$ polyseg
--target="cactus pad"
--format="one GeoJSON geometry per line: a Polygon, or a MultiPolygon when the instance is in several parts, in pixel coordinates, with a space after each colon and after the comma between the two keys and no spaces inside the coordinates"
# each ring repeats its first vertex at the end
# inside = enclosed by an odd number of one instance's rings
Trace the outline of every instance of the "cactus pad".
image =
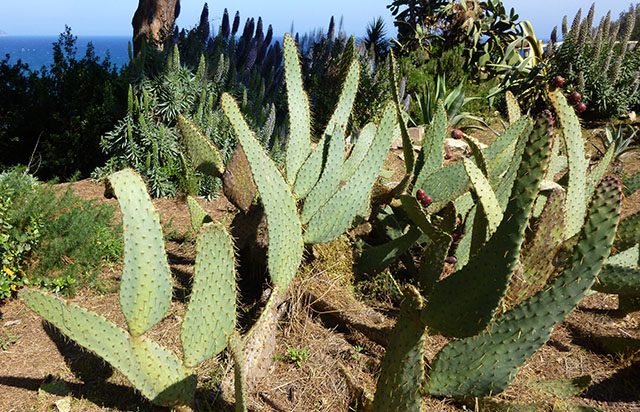
{"type": "Polygon", "coordinates": [[[444,144],[448,123],[448,117],[442,100],[438,100],[436,107],[436,111],[433,120],[426,131],[421,150],[416,163],[416,176],[414,182],[413,194],[425,185],[425,181],[429,175],[443,166],[444,152],[444,144]]]}
{"type": "Polygon", "coordinates": [[[580,124],[574,109],[568,103],[561,89],[556,90],[548,93],[550,99],[553,105],[561,125],[568,159],[569,173],[569,177],[566,206],[567,214],[567,230],[565,235],[565,239],[569,239],[579,232],[583,222],[587,203],[585,199],[585,187],[587,183],[587,160],[585,159],[584,146],[580,124]]]}
{"type": "Polygon", "coordinates": [[[223,185],[223,191],[226,198],[238,208],[243,211],[248,211],[256,195],[257,190],[256,185],[253,179],[248,161],[241,145],[237,145],[231,158],[226,168],[222,177],[223,185]]]}
{"type": "Polygon", "coordinates": [[[505,94],[505,97],[507,108],[509,123],[512,124],[516,122],[522,115],[521,110],[517,101],[517,100],[511,91],[507,90],[505,94]]]}
{"type": "Polygon", "coordinates": [[[185,366],[193,367],[219,353],[226,345],[227,339],[235,327],[236,297],[235,272],[232,240],[223,226],[218,223],[207,227],[203,232],[198,240],[193,285],[188,307],[182,326],[181,337],[185,366]]]}
{"type": "Polygon", "coordinates": [[[171,276],[165,253],[163,236],[158,214],[154,209],[142,179],[129,168],[110,175],[109,180],[115,192],[122,212],[124,233],[124,262],[120,293],[120,303],[131,334],[135,336],[141,335],[162,319],[170,303],[172,292],[171,276]]]}
{"type": "Polygon", "coordinates": [[[373,123],[368,123],[361,131],[349,155],[345,161],[342,170],[342,175],[341,180],[348,180],[355,172],[368,151],[371,144],[372,143],[377,132],[377,126],[373,123]]]}
{"type": "Polygon", "coordinates": [[[187,202],[189,210],[192,229],[197,232],[202,228],[203,224],[212,222],[211,217],[207,213],[193,197],[187,195],[187,202]]]}
{"type": "Polygon", "coordinates": [[[261,197],[268,223],[269,246],[268,251],[268,266],[271,279],[275,285],[285,288],[295,275],[302,260],[303,246],[300,222],[298,216],[295,202],[289,188],[274,163],[266,154],[260,143],[256,140],[245,121],[236,103],[229,94],[223,93],[221,100],[221,104],[237,135],[249,162],[254,179],[261,197]]]}
{"type": "Polygon", "coordinates": [[[143,395],[160,405],[168,406],[189,404],[194,395],[196,380],[182,365],[178,358],[169,351],[143,337],[131,338],[129,334],[101,316],[49,294],[35,290],[27,289],[20,292],[20,296],[24,299],[26,305],[58,328],[64,334],[79,344],[95,353],[125,375],[143,395]]]}
{"type": "Polygon", "coordinates": [[[311,125],[309,101],[303,87],[301,69],[298,54],[298,49],[291,35],[286,33],[283,40],[284,60],[284,67],[289,113],[289,137],[286,149],[286,166],[287,182],[291,185],[295,182],[296,176],[301,166],[309,155],[311,139],[311,125]]]}
{"type": "Polygon", "coordinates": [[[390,101],[386,106],[375,138],[360,166],[356,172],[311,219],[304,235],[305,243],[317,243],[330,241],[344,232],[351,224],[358,211],[369,195],[385,158],[392,140],[395,123],[395,108],[390,101]]]}
{"type": "Polygon", "coordinates": [[[376,393],[373,404],[373,412],[420,412],[422,403],[421,383],[424,379],[424,348],[425,326],[419,320],[419,314],[421,303],[421,299],[415,288],[411,288],[405,295],[405,299],[402,303],[397,323],[393,330],[387,350],[381,365],[382,371],[377,383],[376,393]]]}
{"type": "MultiPolygon", "coordinates": [[[[457,162],[439,169],[428,175],[421,187],[416,183],[415,189],[423,189],[433,199],[433,203],[430,207],[431,210],[436,210],[463,194],[468,188],[470,183],[463,166],[462,162],[457,162]]],[[[485,159],[490,163],[504,151],[513,152],[514,143],[523,133],[528,132],[530,125],[530,121],[528,117],[523,117],[512,125],[492,144],[484,150],[485,159]]]]}
{"type": "Polygon", "coordinates": [[[224,171],[224,165],[220,153],[210,140],[205,137],[195,124],[181,114],[179,114],[177,120],[185,145],[195,168],[205,174],[220,177],[224,171]]]}
{"type": "Polygon", "coordinates": [[[327,143],[329,145],[326,162],[320,178],[305,200],[301,214],[301,223],[307,224],[312,217],[329,199],[339,187],[343,164],[345,141],[344,133],[341,126],[337,125],[334,130],[327,143]]]}
{"type": "Polygon", "coordinates": [[[538,121],[537,126],[530,135],[510,198],[510,201],[501,224],[487,245],[463,268],[435,285],[433,294],[422,313],[422,318],[425,323],[444,334],[459,337],[472,336],[486,327],[491,320],[499,304],[505,293],[513,272],[517,264],[524,233],[537,191],[538,186],[542,178],[551,150],[551,140],[548,134],[548,125],[543,121],[538,121]]]}

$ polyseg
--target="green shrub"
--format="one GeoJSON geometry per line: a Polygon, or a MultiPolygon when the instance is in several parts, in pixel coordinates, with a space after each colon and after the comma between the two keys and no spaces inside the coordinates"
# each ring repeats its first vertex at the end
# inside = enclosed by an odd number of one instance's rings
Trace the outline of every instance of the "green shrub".
{"type": "Polygon", "coordinates": [[[0,112],[0,168],[29,163],[36,164],[38,177],[46,180],[54,178],[67,179],[78,172],[84,177],[106,160],[99,147],[100,136],[109,130],[126,109],[126,71],[116,69],[108,57],[102,60],[96,56],[94,47],[89,42],[85,56],[77,55],[76,39],[68,26],[52,46],[53,64],[39,68],[30,67],[19,61],[10,65],[8,58],[0,58],[0,93],[2,104],[0,112]]]}
{"type": "Polygon", "coordinates": [[[98,272],[104,262],[114,262],[119,260],[122,254],[121,228],[111,224],[115,207],[78,198],[70,188],[61,193],[51,185],[36,185],[32,177],[18,168],[0,175],[0,253],[2,260],[2,271],[0,275],[0,300],[8,297],[21,285],[40,285],[58,291],[74,291],[76,286],[95,283],[98,272]]]}

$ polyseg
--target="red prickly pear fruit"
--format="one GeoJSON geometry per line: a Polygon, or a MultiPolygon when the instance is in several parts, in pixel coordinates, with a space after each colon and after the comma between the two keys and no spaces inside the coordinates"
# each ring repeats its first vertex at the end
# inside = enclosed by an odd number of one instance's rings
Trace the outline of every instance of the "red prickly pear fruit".
{"type": "Polygon", "coordinates": [[[423,197],[420,199],[423,205],[426,206],[427,206],[432,203],[432,198],[428,195],[425,194],[424,197],[423,197]]]}
{"type": "Polygon", "coordinates": [[[561,87],[564,83],[564,78],[558,75],[557,77],[556,75],[553,81],[553,82],[556,87],[561,87]]]}
{"type": "Polygon", "coordinates": [[[420,189],[416,192],[416,196],[418,200],[422,201],[424,198],[426,194],[424,190],[420,189]]]}
{"type": "Polygon", "coordinates": [[[453,138],[457,139],[461,139],[463,136],[463,132],[459,129],[453,129],[451,134],[453,138]]]}
{"type": "Polygon", "coordinates": [[[450,159],[453,157],[451,153],[450,152],[446,152],[445,155],[445,159],[449,160],[450,159]]]}
{"type": "Polygon", "coordinates": [[[579,93],[576,91],[575,91],[571,93],[570,98],[572,102],[576,103],[580,101],[581,97],[580,93],[579,93]]]}
{"type": "Polygon", "coordinates": [[[455,264],[457,262],[457,258],[453,256],[450,256],[445,259],[445,262],[451,264],[455,264]]]}
{"type": "Polygon", "coordinates": [[[575,110],[579,113],[581,113],[585,111],[586,110],[586,106],[582,101],[575,106],[575,110]]]}

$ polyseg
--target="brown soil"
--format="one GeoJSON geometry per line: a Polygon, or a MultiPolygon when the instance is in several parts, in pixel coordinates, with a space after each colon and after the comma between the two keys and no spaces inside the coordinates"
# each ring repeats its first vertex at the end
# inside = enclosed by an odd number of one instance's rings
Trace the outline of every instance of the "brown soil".
{"type": "MultiPolygon", "coordinates": [[[[354,299],[352,265],[354,260],[352,240],[346,235],[329,244],[317,246],[302,268],[287,307],[287,313],[279,329],[276,351],[279,355],[270,372],[249,395],[249,409],[255,411],[335,411],[368,410],[384,350],[384,345],[398,308],[387,302],[366,305],[354,299]],[[308,355],[298,363],[291,361],[288,352],[308,355]]],[[[152,405],[134,390],[122,375],[91,354],[67,340],[54,328],[28,309],[19,299],[13,299],[0,308],[0,411],[154,411],[167,410],[152,405]]],[[[556,326],[550,341],[523,366],[510,388],[495,399],[539,405],[540,410],[553,410],[559,399],[536,391],[531,384],[532,380],[573,378],[590,374],[592,383],[586,392],[567,401],[598,407],[608,411],[640,411],[640,312],[621,318],[614,317],[617,296],[598,293],[585,298],[567,319],[556,326]]],[[[182,199],[157,199],[152,201],[159,212],[165,233],[173,232],[166,246],[171,267],[176,280],[175,299],[164,320],[149,332],[150,337],[180,355],[179,329],[185,309],[184,299],[193,270],[195,251],[188,235],[190,227],[186,202],[182,199]]],[[[232,409],[221,392],[221,383],[232,373],[227,359],[223,355],[198,367],[198,411],[224,411],[232,409]]],[[[124,320],[119,308],[117,293],[101,294],[83,289],[72,300],[82,306],[103,315],[123,327],[124,320]]],[[[211,202],[200,200],[201,205],[217,220],[230,224],[235,209],[223,197],[211,202]]],[[[103,197],[103,187],[86,180],[69,184],[80,197],[111,203],[118,202],[103,197]]],[[[469,409],[450,400],[427,397],[425,411],[460,411],[469,409]]],[[[404,166],[400,151],[392,151],[387,159],[386,168],[396,172],[388,181],[397,181],[398,171],[404,166]]],[[[447,340],[439,336],[429,336],[425,357],[430,360],[447,340]]],[[[640,154],[626,158],[624,171],[635,174],[640,168],[640,154]]],[[[640,209],[640,196],[636,194],[625,202],[625,215],[640,209]]],[[[117,267],[104,269],[102,276],[117,285],[121,270],[117,267]]],[[[456,160],[462,154],[454,153],[456,160]]]]}

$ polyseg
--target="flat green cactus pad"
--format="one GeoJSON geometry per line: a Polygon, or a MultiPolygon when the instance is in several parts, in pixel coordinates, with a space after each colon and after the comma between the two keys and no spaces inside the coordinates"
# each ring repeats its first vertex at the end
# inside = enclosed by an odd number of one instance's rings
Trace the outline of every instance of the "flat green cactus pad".
{"type": "Polygon", "coordinates": [[[373,123],[368,123],[360,132],[358,138],[352,148],[348,158],[344,162],[341,180],[348,180],[355,172],[368,151],[371,144],[377,132],[377,126],[373,123]]]}
{"type": "Polygon", "coordinates": [[[122,279],[120,289],[120,303],[131,334],[135,336],[141,335],[162,319],[169,306],[172,294],[172,285],[170,272],[164,247],[164,242],[159,217],[152,204],[142,179],[130,168],[110,175],[109,180],[115,192],[122,212],[124,232],[124,261],[122,279]]]}
{"type": "Polygon", "coordinates": [[[630,177],[623,180],[623,192],[626,197],[630,196],[637,191],[640,190],[640,171],[630,177]]]}
{"type": "Polygon", "coordinates": [[[424,379],[424,349],[425,327],[419,320],[419,315],[421,299],[417,291],[413,287],[405,295],[405,299],[402,303],[397,323],[393,330],[387,350],[381,366],[382,371],[377,383],[376,392],[373,404],[373,412],[420,412],[422,403],[421,383],[424,379]]]}
{"type": "Polygon", "coordinates": [[[222,177],[223,187],[223,191],[228,200],[238,208],[243,211],[248,211],[253,202],[257,192],[257,188],[253,178],[247,158],[241,145],[237,145],[227,166],[222,177]]]}
{"type": "Polygon", "coordinates": [[[207,213],[193,197],[187,195],[187,201],[190,214],[190,218],[192,229],[197,232],[201,229],[204,223],[208,223],[213,222],[211,218],[207,213]]]}
{"type": "Polygon", "coordinates": [[[463,268],[435,285],[433,294],[422,313],[422,320],[432,328],[446,335],[460,337],[471,336],[479,332],[488,325],[505,293],[515,268],[517,264],[524,233],[537,191],[538,186],[542,178],[551,150],[551,139],[548,133],[548,126],[545,121],[539,121],[538,125],[531,134],[522,159],[504,217],[496,232],[483,249],[463,268]]]}
{"type": "Polygon", "coordinates": [[[354,174],[311,219],[304,235],[305,243],[316,243],[327,242],[342,234],[350,225],[363,204],[369,196],[385,158],[392,140],[395,123],[395,107],[390,101],[386,106],[376,136],[360,166],[354,174]]]}
{"type": "Polygon", "coordinates": [[[124,374],[143,395],[159,405],[170,406],[190,404],[195,390],[196,380],[173,353],[142,337],[132,337],[125,331],[101,316],[52,295],[31,289],[22,290],[19,296],[25,300],[26,305],[61,330],[61,332],[79,344],[95,353],[124,374]]]}
{"type": "Polygon", "coordinates": [[[194,167],[201,172],[213,176],[221,176],[224,171],[224,165],[220,153],[210,140],[205,137],[195,124],[181,114],[177,117],[179,127],[188,153],[193,163],[194,167]]]}
{"type": "Polygon", "coordinates": [[[291,186],[295,182],[296,176],[300,168],[310,152],[311,134],[311,123],[309,101],[303,87],[301,69],[298,54],[298,49],[291,35],[286,33],[283,40],[284,62],[285,75],[289,113],[289,137],[286,150],[286,163],[287,181],[291,186]]]}
{"type": "Polygon", "coordinates": [[[438,169],[442,168],[444,159],[444,142],[448,125],[448,117],[442,100],[438,100],[436,107],[436,111],[432,122],[426,131],[421,150],[420,150],[416,164],[416,173],[414,182],[413,195],[419,189],[423,187],[428,176],[438,169]]]}
{"type": "Polygon", "coordinates": [[[624,250],[628,249],[634,245],[640,243],[640,211],[637,212],[622,219],[618,228],[614,245],[617,250],[624,250]]]}
{"type": "Polygon", "coordinates": [[[548,94],[556,112],[562,129],[568,159],[569,177],[566,208],[567,212],[567,230],[565,235],[565,239],[569,239],[579,232],[582,225],[588,200],[585,195],[585,188],[587,184],[587,169],[588,163],[585,157],[584,146],[580,124],[574,109],[568,103],[561,89],[558,89],[548,94]]]}
{"type": "Polygon", "coordinates": [[[255,138],[245,121],[234,99],[229,94],[223,93],[221,100],[221,104],[235,131],[246,155],[265,210],[268,226],[269,245],[268,252],[268,266],[270,275],[274,284],[284,289],[294,277],[301,262],[303,250],[302,231],[296,207],[296,203],[286,182],[273,162],[267,155],[261,145],[255,138]]]}
{"type": "Polygon", "coordinates": [[[422,235],[422,231],[417,228],[412,228],[401,236],[381,245],[364,249],[356,267],[357,271],[361,273],[369,273],[383,270],[405,253],[415,244],[422,235]]]}
{"type": "Polygon", "coordinates": [[[294,193],[297,198],[301,199],[305,198],[316,183],[322,172],[322,168],[324,161],[324,154],[322,149],[326,140],[333,132],[336,125],[346,128],[347,123],[352,110],[359,83],[359,64],[358,59],[354,59],[350,66],[343,85],[342,90],[335,109],[315,150],[309,155],[300,169],[296,178],[294,187],[294,193]]]}
{"type": "Polygon", "coordinates": [[[340,183],[345,147],[345,141],[344,132],[341,126],[336,126],[329,139],[325,144],[329,144],[325,167],[322,172],[322,175],[305,200],[301,214],[301,222],[305,225],[313,216],[329,199],[334,194],[338,188],[340,183]]]}
{"type": "MultiPolygon", "coordinates": [[[[424,179],[424,183],[420,185],[416,183],[415,189],[423,189],[433,199],[433,203],[429,208],[433,210],[437,210],[463,194],[469,188],[470,183],[463,166],[462,162],[457,162],[439,169],[430,174],[424,179]]],[[[523,133],[528,133],[530,126],[530,119],[524,116],[508,128],[497,140],[484,150],[484,156],[489,163],[506,151],[509,153],[513,152],[514,144],[523,133]]],[[[508,165],[509,156],[505,156],[506,159],[504,164],[508,165]]]]}
{"type": "Polygon", "coordinates": [[[521,110],[517,101],[517,100],[511,91],[507,90],[505,94],[505,97],[507,108],[509,123],[512,124],[516,122],[522,115],[521,110]]]}
{"type": "Polygon", "coordinates": [[[224,226],[216,223],[205,228],[198,241],[192,291],[182,327],[181,336],[185,366],[194,367],[222,351],[227,343],[227,339],[234,329],[236,316],[236,298],[235,267],[232,241],[224,226]]]}

